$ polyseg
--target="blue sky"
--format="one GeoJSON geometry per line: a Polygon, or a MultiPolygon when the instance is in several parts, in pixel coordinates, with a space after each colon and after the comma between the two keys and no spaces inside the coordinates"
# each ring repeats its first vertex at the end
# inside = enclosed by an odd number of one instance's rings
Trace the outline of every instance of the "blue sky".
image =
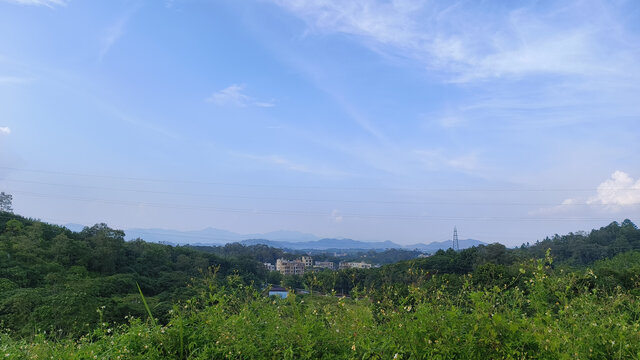
{"type": "Polygon", "coordinates": [[[572,231],[587,230],[627,218],[637,223],[640,215],[640,5],[634,1],[568,1],[564,2],[316,0],[210,1],[200,0],[146,1],[0,0],[0,189],[13,194],[17,213],[57,223],[105,223],[118,228],[150,227],[192,230],[209,226],[244,233],[295,230],[323,236],[410,243],[446,240],[456,225],[461,237],[514,245],[572,231]]]}

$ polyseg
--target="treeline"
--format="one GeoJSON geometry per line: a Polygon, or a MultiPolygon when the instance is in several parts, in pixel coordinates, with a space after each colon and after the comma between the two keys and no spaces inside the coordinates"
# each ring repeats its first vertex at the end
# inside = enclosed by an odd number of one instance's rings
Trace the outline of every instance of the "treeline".
{"type": "Polygon", "coordinates": [[[124,233],[101,224],[86,228],[80,232],[73,232],[63,227],[51,225],[5,212],[0,212],[0,326],[20,335],[31,335],[38,330],[50,330],[61,331],[65,334],[79,335],[93,329],[100,321],[100,314],[95,311],[104,307],[102,322],[122,322],[127,315],[140,316],[146,313],[136,283],[140,287],[155,315],[162,320],[166,320],[168,312],[176,301],[189,299],[196,291],[189,285],[194,278],[200,278],[213,267],[223,276],[238,274],[248,283],[263,283],[268,277],[261,263],[250,257],[224,257],[184,247],[147,243],[141,240],[124,242],[124,233]]]}
{"type": "MultiPolygon", "coordinates": [[[[138,290],[139,285],[154,315],[162,324],[170,320],[169,312],[174,304],[190,299],[201,290],[203,278],[211,271],[216,271],[219,279],[234,275],[246,285],[261,289],[264,284],[280,284],[292,289],[304,288],[313,293],[359,296],[403,298],[410,292],[411,286],[432,278],[451,285],[454,290],[464,282],[463,275],[471,274],[471,284],[480,288],[522,288],[531,276],[520,272],[523,263],[544,257],[546,249],[550,249],[554,266],[569,271],[589,265],[598,276],[597,285],[601,287],[620,287],[634,291],[633,275],[640,272],[638,267],[630,267],[623,262],[637,264],[629,250],[640,249],[640,231],[629,219],[586,233],[569,234],[545,239],[535,244],[511,250],[498,243],[458,251],[439,251],[430,257],[398,262],[375,269],[352,269],[306,273],[302,276],[282,276],[276,272],[267,272],[261,263],[275,261],[278,257],[293,258],[299,256],[263,245],[244,246],[239,244],[204,248],[147,243],[141,240],[124,242],[124,233],[101,224],[77,232],[5,212],[0,212],[0,327],[20,336],[30,336],[39,331],[61,331],[63,335],[77,336],[93,329],[102,322],[122,323],[127,315],[142,317],[147,313],[138,290]],[[598,261],[616,256],[616,260],[598,261]]],[[[398,259],[405,255],[394,250],[383,253],[363,254],[368,257],[380,255],[398,259]]]]}
{"type": "Polygon", "coordinates": [[[192,299],[175,305],[167,323],[160,323],[148,317],[133,319],[121,326],[105,323],[78,339],[51,338],[40,332],[32,340],[17,339],[0,330],[0,349],[7,359],[42,358],[69,359],[102,358],[125,359],[481,359],[633,359],[640,355],[640,290],[640,252],[630,251],[592,264],[593,269],[566,269],[557,265],[547,253],[544,258],[511,264],[518,271],[501,285],[478,281],[478,270],[499,265],[490,262],[480,265],[470,274],[433,274],[410,266],[407,272],[411,282],[395,283],[385,282],[381,288],[353,289],[351,298],[344,297],[290,294],[287,298],[269,297],[254,287],[246,285],[239,275],[222,276],[214,272],[201,279],[205,284],[192,299]],[[620,279],[608,278],[607,268],[627,272],[620,279]]]}
{"type": "MultiPolygon", "coordinates": [[[[365,262],[373,265],[376,264],[385,265],[417,258],[423,253],[417,250],[393,249],[379,250],[365,250],[347,252],[345,256],[336,256],[331,253],[318,250],[314,253],[311,254],[316,261],[330,261],[336,264],[340,262],[365,262]]],[[[343,253],[346,251],[337,249],[335,252],[343,253]]]]}
{"type": "Polygon", "coordinates": [[[238,243],[229,243],[222,246],[187,245],[190,247],[202,251],[216,254],[222,256],[239,258],[244,257],[253,258],[262,262],[266,262],[274,264],[278,258],[283,258],[288,260],[292,260],[303,255],[311,255],[315,261],[327,261],[332,262],[337,265],[340,261],[353,262],[358,262],[362,261],[372,264],[379,264],[384,265],[417,258],[422,252],[415,250],[398,249],[374,250],[342,250],[338,249],[330,250],[312,250],[308,251],[298,250],[285,250],[268,246],[263,244],[249,245],[245,245],[238,243]],[[345,256],[336,256],[334,252],[344,252],[345,256]]]}
{"type": "MultiPolygon", "coordinates": [[[[581,233],[547,238],[532,245],[525,245],[515,249],[508,249],[504,245],[497,243],[469,248],[460,251],[440,250],[428,257],[399,262],[378,268],[370,269],[348,269],[337,272],[325,271],[314,273],[306,273],[301,276],[287,276],[282,280],[284,284],[292,288],[305,288],[312,291],[327,293],[350,294],[353,290],[366,292],[370,289],[399,288],[406,290],[406,284],[414,283],[423,276],[441,275],[453,282],[459,281],[459,275],[472,274],[474,284],[481,286],[522,286],[527,276],[519,276],[520,263],[534,259],[544,258],[547,250],[554,261],[554,266],[569,270],[593,265],[599,260],[609,259],[632,250],[640,250],[640,230],[629,220],[625,220],[621,223],[614,222],[602,228],[593,230],[589,234],[581,233]]],[[[606,269],[608,283],[625,285],[629,282],[622,281],[626,276],[622,267],[606,269]]]]}
{"type": "Polygon", "coordinates": [[[266,262],[274,264],[278,258],[284,258],[290,260],[300,256],[295,253],[288,253],[281,249],[268,246],[263,244],[249,245],[245,245],[238,243],[229,243],[222,246],[187,245],[187,247],[198,250],[203,252],[215,254],[224,257],[230,257],[238,259],[243,258],[248,258],[253,259],[262,263],[266,262]]]}
{"type": "Polygon", "coordinates": [[[606,226],[599,229],[595,229],[588,233],[583,232],[571,233],[561,236],[556,234],[552,238],[548,237],[531,245],[526,244],[520,247],[520,252],[527,256],[539,258],[544,255],[546,249],[550,249],[554,258],[558,261],[578,266],[586,266],[591,264],[598,260],[611,258],[618,254],[632,250],[640,250],[640,232],[635,224],[626,218],[622,223],[614,222],[606,226]]]}

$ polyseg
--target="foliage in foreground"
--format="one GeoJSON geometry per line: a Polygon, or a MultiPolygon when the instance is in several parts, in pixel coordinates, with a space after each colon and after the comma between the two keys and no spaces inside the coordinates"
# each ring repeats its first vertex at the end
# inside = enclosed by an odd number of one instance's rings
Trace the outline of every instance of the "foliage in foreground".
{"type": "Polygon", "coordinates": [[[0,354],[8,359],[38,358],[73,359],[79,358],[116,359],[212,359],[225,358],[248,359],[449,359],[505,358],[509,359],[640,358],[640,305],[638,295],[640,280],[635,270],[640,263],[639,253],[630,253],[597,265],[601,271],[619,263],[627,269],[614,275],[629,276],[625,284],[612,287],[603,286],[598,271],[584,270],[569,272],[551,267],[551,258],[519,264],[517,275],[501,286],[490,287],[474,284],[473,275],[434,276],[424,273],[404,289],[393,287],[354,291],[351,299],[332,296],[290,296],[286,299],[268,298],[233,274],[225,278],[214,275],[207,278],[203,291],[196,298],[174,306],[168,325],[155,325],[151,320],[131,319],[128,324],[116,326],[107,323],[77,340],[51,338],[50,334],[40,334],[31,341],[15,340],[7,334],[0,335],[0,354]]]}
{"type": "Polygon", "coordinates": [[[31,336],[36,330],[59,331],[66,335],[78,336],[95,328],[99,323],[99,316],[94,309],[105,305],[110,309],[104,315],[106,321],[121,321],[128,315],[142,316],[146,313],[136,285],[140,286],[156,316],[165,322],[168,318],[167,313],[176,301],[190,298],[197,293],[187,285],[210,266],[218,266],[222,274],[242,274],[246,281],[258,281],[266,278],[266,272],[261,263],[251,259],[237,259],[225,258],[187,248],[149,243],[139,240],[126,242],[122,231],[112,229],[103,224],[87,227],[82,232],[73,232],[63,227],[48,224],[0,211],[0,328],[11,329],[12,333],[22,336],[31,336]]]}

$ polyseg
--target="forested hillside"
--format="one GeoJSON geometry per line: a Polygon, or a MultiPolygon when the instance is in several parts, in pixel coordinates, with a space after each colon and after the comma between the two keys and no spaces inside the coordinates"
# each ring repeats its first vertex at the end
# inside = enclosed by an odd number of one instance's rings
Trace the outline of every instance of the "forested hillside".
{"type": "Polygon", "coordinates": [[[561,236],[556,234],[552,238],[548,237],[530,246],[523,245],[521,248],[527,256],[536,257],[542,257],[546,249],[550,249],[555,259],[559,261],[565,261],[574,265],[588,265],[597,260],[614,257],[617,254],[631,250],[640,250],[640,232],[635,224],[626,218],[622,223],[614,222],[604,227],[592,231],[588,233],[582,231],[561,236]]]}
{"type": "Polygon", "coordinates": [[[376,359],[401,358],[638,358],[640,354],[640,254],[640,230],[628,220],[585,233],[558,236],[512,250],[497,243],[458,251],[440,251],[429,257],[400,262],[374,269],[310,272],[300,277],[266,273],[260,262],[282,254],[275,248],[235,245],[217,249],[215,254],[188,248],[123,240],[123,233],[101,224],[76,232],[4,212],[0,214],[0,351],[8,359],[39,358],[201,359],[222,358],[372,358],[376,359]],[[311,293],[280,299],[267,297],[261,285],[266,282],[306,288],[311,293]]]}
{"type": "MultiPolygon", "coordinates": [[[[640,230],[629,220],[625,220],[621,223],[615,222],[589,233],[570,234],[546,239],[529,246],[525,244],[517,249],[508,249],[504,245],[497,243],[465,249],[457,252],[450,249],[446,251],[441,250],[428,257],[395,263],[376,269],[363,270],[348,269],[338,273],[327,271],[314,274],[306,274],[298,279],[294,276],[286,280],[299,286],[307,284],[317,291],[328,292],[334,290],[340,293],[348,294],[353,288],[366,289],[374,289],[389,285],[405,284],[413,282],[424,272],[433,275],[456,274],[454,275],[474,274],[474,282],[485,284],[502,284],[510,282],[512,278],[518,277],[518,264],[533,259],[544,258],[547,249],[554,260],[554,266],[569,269],[582,268],[592,265],[598,260],[607,259],[632,250],[640,250],[640,230]]],[[[618,269],[612,268],[611,272],[616,273],[618,269]]]]}
{"type": "Polygon", "coordinates": [[[267,277],[261,263],[245,257],[226,258],[188,248],[149,243],[139,240],[125,243],[123,231],[111,229],[104,224],[99,224],[79,232],[73,232],[65,228],[25,218],[5,212],[0,212],[0,325],[21,335],[31,335],[37,330],[62,330],[64,334],[79,335],[94,328],[99,322],[98,308],[104,308],[104,321],[122,322],[126,315],[142,316],[145,312],[136,284],[137,282],[155,314],[163,320],[175,301],[191,298],[195,292],[187,286],[193,278],[202,277],[209,267],[215,266],[222,276],[237,273],[248,283],[252,281],[261,282],[267,277]]]}

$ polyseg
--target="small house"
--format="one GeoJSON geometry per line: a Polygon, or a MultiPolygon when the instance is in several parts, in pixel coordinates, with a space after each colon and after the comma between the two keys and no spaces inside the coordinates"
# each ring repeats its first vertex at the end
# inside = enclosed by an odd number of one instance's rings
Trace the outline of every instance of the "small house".
{"type": "Polygon", "coordinates": [[[268,295],[271,296],[277,296],[284,299],[285,298],[288,296],[288,290],[282,287],[273,287],[269,290],[268,295]]]}

